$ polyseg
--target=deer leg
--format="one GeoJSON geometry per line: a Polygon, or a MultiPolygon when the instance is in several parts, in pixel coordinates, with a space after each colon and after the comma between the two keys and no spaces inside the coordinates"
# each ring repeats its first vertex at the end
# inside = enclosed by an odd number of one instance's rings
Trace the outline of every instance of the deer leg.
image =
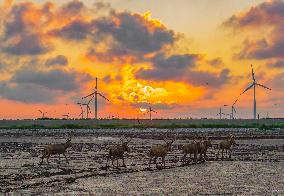
{"type": "Polygon", "coordinates": [[[198,152],[194,153],[194,162],[196,165],[197,161],[197,153],[198,152]]]}
{"type": "Polygon", "coordinates": [[[112,157],[112,165],[114,168],[114,157],[112,157]]]}
{"type": "Polygon", "coordinates": [[[50,154],[47,154],[46,160],[47,158],[47,162],[49,165],[49,160],[50,154]]]}
{"type": "Polygon", "coordinates": [[[60,154],[58,154],[59,160],[60,162],[60,154]]]}
{"type": "Polygon", "coordinates": [[[45,154],[43,154],[43,157],[42,155],[40,165],[42,164],[45,157],[45,154]]]}
{"type": "Polygon", "coordinates": [[[183,165],[186,160],[186,158],[187,154],[185,153],[182,158],[181,161],[182,159],[182,163],[183,165]]]}
{"type": "Polygon", "coordinates": [[[64,152],[63,154],[65,158],[67,163],[69,163],[67,158],[64,152]]]}
{"type": "Polygon", "coordinates": [[[216,156],[217,159],[217,161],[219,156],[220,150],[219,148],[216,156]]]}
{"type": "Polygon", "coordinates": [[[156,168],[158,168],[157,159],[157,157],[154,157],[154,163],[156,164],[156,168]]]}
{"type": "Polygon", "coordinates": [[[163,168],[166,168],[165,161],[165,157],[162,157],[163,168]]]}
{"type": "Polygon", "coordinates": [[[123,167],[126,167],[123,155],[122,157],[123,163],[123,167]]]}
{"type": "Polygon", "coordinates": [[[109,156],[107,156],[106,168],[107,167],[108,167],[109,156]]]}
{"type": "Polygon", "coordinates": [[[233,150],[229,149],[229,157],[231,160],[231,155],[232,151],[233,150]]]}
{"type": "Polygon", "coordinates": [[[151,167],[151,163],[152,157],[151,155],[149,159],[149,165],[148,163],[149,169],[151,167]]]}

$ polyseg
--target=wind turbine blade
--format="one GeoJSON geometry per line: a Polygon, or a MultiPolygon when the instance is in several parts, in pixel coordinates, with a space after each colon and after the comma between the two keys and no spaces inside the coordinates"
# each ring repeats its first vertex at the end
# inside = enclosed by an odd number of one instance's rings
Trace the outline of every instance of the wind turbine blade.
{"type": "Polygon", "coordinates": [[[93,100],[94,96],[95,95],[93,95],[90,100],[89,100],[87,104],[89,105],[92,100],[93,100]]]}
{"type": "Polygon", "coordinates": [[[236,99],[233,104],[233,106],[237,103],[238,99],[236,99]]]}
{"type": "Polygon", "coordinates": [[[84,97],[81,98],[84,99],[88,97],[93,96],[96,92],[96,91],[84,97]]]}
{"type": "Polygon", "coordinates": [[[96,93],[99,95],[104,99],[110,102],[110,100],[105,97],[105,96],[100,93],[96,93]]]}
{"type": "Polygon", "coordinates": [[[252,75],[252,77],[255,82],[255,77],[253,67],[251,63],[252,75]]]}
{"type": "Polygon", "coordinates": [[[244,94],[244,93],[254,86],[255,84],[254,83],[252,84],[243,91],[240,95],[244,94]]]}
{"type": "Polygon", "coordinates": [[[269,90],[273,90],[271,89],[270,88],[258,83],[255,84],[257,85],[264,88],[268,89],[269,90]]]}

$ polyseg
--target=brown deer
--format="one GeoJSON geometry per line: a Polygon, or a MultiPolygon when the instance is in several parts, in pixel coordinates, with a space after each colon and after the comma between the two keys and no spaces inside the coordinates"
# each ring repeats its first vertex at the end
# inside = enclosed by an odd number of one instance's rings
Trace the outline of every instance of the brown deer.
{"type": "Polygon", "coordinates": [[[60,155],[63,154],[65,158],[67,163],[68,163],[68,162],[67,158],[65,154],[67,149],[70,147],[71,147],[71,137],[66,140],[66,143],[58,144],[50,144],[45,147],[43,151],[43,154],[42,159],[40,163],[41,164],[43,163],[43,159],[46,158],[47,160],[48,165],[49,163],[49,159],[51,155],[53,155],[58,154],[59,156],[59,161],[60,159],[60,155]]]}
{"type": "Polygon", "coordinates": [[[164,139],[165,143],[166,144],[160,145],[152,146],[150,150],[149,157],[150,155],[149,164],[149,169],[151,166],[151,162],[154,157],[154,163],[156,164],[156,168],[158,168],[157,162],[157,158],[160,157],[162,158],[162,162],[164,169],[165,167],[165,158],[168,152],[171,151],[171,147],[175,139],[169,139],[171,140],[164,139]]]}
{"type": "Polygon", "coordinates": [[[232,145],[236,145],[235,138],[236,137],[230,134],[226,139],[220,142],[218,151],[217,156],[217,160],[221,149],[222,153],[222,158],[221,158],[223,161],[224,156],[223,154],[225,149],[226,156],[227,154],[228,156],[228,150],[229,152],[229,158],[231,158],[231,154],[232,150],[231,147],[232,145]]]}
{"type": "Polygon", "coordinates": [[[211,140],[207,138],[203,138],[203,139],[204,140],[200,141],[200,145],[199,146],[198,151],[200,155],[200,160],[201,160],[205,161],[207,157],[207,154],[206,154],[209,147],[212,147],[211,140]]]}
{"type": "Polygon", "coordinates": [[[194,139],[192,142],[193,143],[181,145],[177,148],[180,150],[182,150],[183,154],[184,154],[182,158],[181,159],[182,163],[185,164],[187,156],[187,154],[189,154],[189,158],[192,159],[192,153],[194,156],[194,163],[197,163],[197,159],[198,151],[200,144],[200,143],[195,141],[194,139]]]}
{"type": "Polygon", "coordinates": [[[126,167],[124,159],[124,154],[125,152],[129,152],[129,148],[128,145],[132,138],[128,139],[125,137],[120,139],[121,143],[122,144],[115,145],[110,147],[109,150],[109,154],[108,152],[106,167],[108,167],[108,162],[110,158],[112,161],[112,165],[114,168],[114,161],[116,158],[117,162],[117,169],[119,166],[118,159],[122,159],[123,163],[122,167],[126,167]]]}

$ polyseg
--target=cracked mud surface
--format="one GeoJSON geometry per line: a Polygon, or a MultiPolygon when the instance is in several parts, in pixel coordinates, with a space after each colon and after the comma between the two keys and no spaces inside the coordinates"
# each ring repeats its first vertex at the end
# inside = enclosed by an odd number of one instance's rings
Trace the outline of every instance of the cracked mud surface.
{"type": "Polygon", "coordinates": [[[63,194],[110,195],[162,195],[166,194],[173,195],[255,195],[284,195],[284,130],[263,131],[252,129],[179,129],[173,130],[145,129],[147,130],[124,129],[102,130],[73,130],[72,147],[66,151],[69,161],[67,165],[63,156],[58,161],[58,156],[51,157],[50,165],[44,164],[39,166],[41,151],[46,144],[53,143],[63,143],[71,130],[0,130],[0,192],[16,195],[21,194],[36,194],[49,195],[50,193],[63,194]],[[206,135],[212,139],[213,147],[209,149],[207,162],[182,166],[180,160],[182,154],[177,149],[177,145],[188,142],[195,134],[206,135]],[[166,159],[167,168],[162,170],[152,165],[151,170],[148,169],[148,153],[151,145],[163,143],[162,139],[168,131],[173,135],[177,136],[177,140],[174,144],[173,149],[166,159]],[[123,135],[133,136],[129,146],[131,150],[126,156],[126,163],[127,167],[118,169],[110,167],[106,171],[105,164],[108,145],[119,143],[119,138],[123,135]],[[230,132],[236,135],[238,145],[233,147],[232,159],[216,160],[217,145],[222,138],[230,132]]]}

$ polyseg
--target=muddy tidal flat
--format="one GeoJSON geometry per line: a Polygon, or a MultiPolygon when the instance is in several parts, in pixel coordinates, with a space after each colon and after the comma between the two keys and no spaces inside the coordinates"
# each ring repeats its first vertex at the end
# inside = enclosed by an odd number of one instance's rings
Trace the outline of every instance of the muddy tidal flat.
{"type": "Polygon", "coordinates": [[[176,129],[172,130],[147,128],[149,129],[90,129],[70,130],[66,129],[58,130],[32,129],[28,130],[6,129],[0,130],[0,195],[114,195],[284,195],[284,130],[280,129],[266,130],[237,128],[233,129],[176,129]],[[178,145],[190,142],[194,136],[208,136],[212,141],[212,146],[208,151],[208,158],[207,162],[199,161],[196,165],[191,162],[183,166],[180,160],[182,155],[178,149],[178,145]],[[162,138],[166,136],[171,137],[177,137],[172,150],[166,158],[166,169],[156,168],[154,164],[148,169],[148,154],[152,145],[164,143],[162,138]],[[108,147],[114,144],[118,144],[123,135],[133,138],[129,144],[130,152],[125,154],[126,168],[122,167],[118,169],[114,167],[105,167],[108,147]],[[39,166],[42,149],[49,143],[63,143],[70,134],[72,135],[72,147],[67,150],[68,164],[62,155],[60,161],[57,155],[50,157],[50,164],[45,163],[39,166]],[[237,145],[233,147],[232,158],[216,159],[218,143],[228,134],[235,134],[237,145]]]}

